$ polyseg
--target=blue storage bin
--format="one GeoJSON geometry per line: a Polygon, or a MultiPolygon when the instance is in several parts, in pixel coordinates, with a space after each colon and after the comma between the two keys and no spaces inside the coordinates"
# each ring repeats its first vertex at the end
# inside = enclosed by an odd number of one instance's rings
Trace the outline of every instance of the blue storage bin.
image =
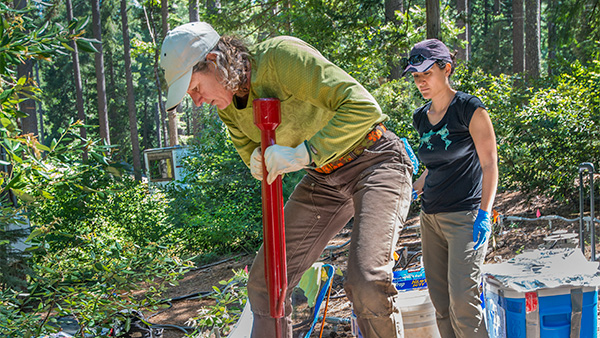
{"type": "MultiPolygon", "coordinates": [[[[535,292],[524,293],[503,287],[494,280],[488,277],[485,281],[484,294],[486,324],[490,338],[527,338],[527,314],[529,309],[533,314],[535,322],[539,326],[540,338],[570,338],[572,312],[571,295],[572,290],[581,288],[567,285],[554,288],[539,289],[535,292]],[[537,308],[538,315],[534,316],[537,308]]],[[[598,294],[597,287],[582,287],[582,306],[580,330],[580,338],[597,338],[598,294]]]]}

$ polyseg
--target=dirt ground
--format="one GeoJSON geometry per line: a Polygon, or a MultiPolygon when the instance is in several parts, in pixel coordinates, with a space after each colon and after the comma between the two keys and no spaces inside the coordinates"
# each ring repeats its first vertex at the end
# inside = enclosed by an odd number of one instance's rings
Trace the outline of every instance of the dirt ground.
{"type": "MultiPolygon", "coordinates": [[[[495,225],[493,234],[486,257],[486,264],[498,263],[513,257],[524,250],[548,247],[554,243],[547,238],[557,230],[569,233],[578,233],[579,226],[578,222],[570,223],[554,220],[550,228],[548,221],[522,222],[509,222],[505,220],[501,225],[495,225]]],[[[219,287],[219,281],[227,280],[233,276],[233,270],[250,268],[254,257],[250,254],[230,257],[224,257],[222,262],[209,266],[201,267],[186,274],[184,279],[177,285],[168,290],[167,297],[174,298],[211,290],[213,286],[219,287]]],[[[579,210],[570,210],[553,201],[534,195],[525,196],[511,191],[497,195],[495,207],[502,220],[506,216],[514,216],[534,218],[538,215],[558,215],[569,219],[578,218],[579,210]]],[[[151,317],[149,321],[156,324],[186,326],[190,318],[198,316],[198,310],[210,303],[210,300],[196,298],[174,301],[169,309],[151,317]]],[[[351,304],[344,295],[343,285],[343,277],[337,275],[334,279],[329,303],[327,309],[327,317],[347,319],[351,317],[351,304]]],[[[401,234],[397,246],[397,252],[402,252],[401,248],[406,248],[408,252],[420,250],[420,239],[418,233],[418,209],[414,206],[409,213],[409,218],[401,234]]],[[[294,294],[294,337],[303,337],[309,325],[307,321],[312,313],[300,291],[296,290],[294,294]]],[[[332,264],[345,272],[345,264],[348,247],[325,251],[319,260],[332,264]]],[[[349,323],[337,324],[326,322],[323,331],[322,337],[335,338],[353,337],[349,323]]],[[[329,244],[330,246],[339,245],[346,242],[350,237],[351,225],[341,231],[329,244]]],[[[185,337],[185,333],[175,328],[164,329],[163,338],[176,338],[185,337]]],[[[310,337],[318,337],[322,325],[318,322],[310,337]]],[[[214,334],[204,333],[199,337],[215,337],[214,334]]]]}

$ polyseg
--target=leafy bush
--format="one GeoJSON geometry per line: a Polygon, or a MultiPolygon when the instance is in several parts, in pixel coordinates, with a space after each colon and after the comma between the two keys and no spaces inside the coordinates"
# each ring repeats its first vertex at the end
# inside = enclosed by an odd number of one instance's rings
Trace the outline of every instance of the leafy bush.
{"type": "Polygon", "coordinates": [[[202,308],[198,311],[198,316],[191,319],[188,324],[194,327],[198,327],[198,331],[206,333],[199,335],[192,335],[197,338],[206,337],[216,330],[219,331],[217,337],[221,334],[230,334],[228,332],[239,319],[247,300],[247,290],[246,286],[248,278],[248,272],[245,270],[233,270],[234,276],[230,279],[226,281],[220,281],[221,288],[213,285],[213,292],[207,297],[215,301],[215,305],[202,308]]]}
{"type": "Polygon", "coordinates": [[[389,116],[390,120],[385,123],[387,128],[393,131],[400,137],[406,137],[416,153],[419,143],[419,138],[418,133],[412,124],[412,117],[414,110],[425,103],[421,95],[410,77],[406,77],[399,80],[392,81],[385,83],[372,93],[379,104],[384,114],[389,116]]]}
{"type": "MultiPolygon", "coordinates": [[[[3,307],[0,317],[0,335],[30,337],[57,331],[53,324],[57,317],[66,316],[74,318],[80,326],[82,334],[97,334],[111,327],[113,319],[122,310],[145,308],[152,309],[161,296],[161,291],[166,285],[174,284],[187,268],[186,263],[175,255],[171,240],[170,228],[166,222],[167,201],[160,195],[149,195],[146,185],[138,183],[127,177],[121,178],[110,173],[120,174],[118,167],[110,166],[103,154],[96,151],[93,144],[85,140],[75,141],[72,128],[64,132],[62,140],[53,143],[44,156],[28,155],[28,161],[16,163],[10,174],[22,178],[10,189],[20,191],[19,196],[28,203],[33,232],[28,237],[30,257],[20,263],[29,270],[21,270],[21,284],[17,285],[5,276],[0,301],[3,307]],[[82,163],[77,160],[83,147],[88,147],[90,157],[105,163],[92,162],[82,163]],[[132,291],[139,289],[143,282],[149,293],[135,296],[132,291]],[[24,292],[12,291],[16,285],[24,292]]],[[[29,154],[32,147],[23,147],[21,153],[29,154]]],[[[0,218],[14,217],[4,211],[0,218]]]]}
{"type": "Polygon", "coordinates": [[[190,147],[189,155],[185,160],[184,166],[191,174],[185,179],[186,187],[172,186],[164,191],[171,201],[168,213],[170,222],[177,231],[181,248],[187,253],[196,255],[223,254],[242,251],[249,252],[256,250],[262,241],[262,223],[260,182],[252,177],[247,167],[241,160],[228,136],[224,126],[212,112],[202,116],[203,130],[200,136],[190,147]]]}
{"type": "Polygon", "coordinates": [[[56,247],[55,240],[49,238],[54,229],[50,226],[32,234],[33,240],[38,246],[34,254],[32,268],[34,272],[31,276],[27,293],[19,295],[8,290],[0,294],[0,303],[7,305],[0,315],[0,335],[9,336],[37,337],[41,334],[54,332],[58,330],[52,325],[56,318],[67,316],[75,319],[80,327],[80,334],[98,334],[111,328],[114,319],[122,310],[143,308],[153,310],[157,308],[164,287],[175,283],[186,267],[181,261],[170,256],[165,248],[153,243],[140,246],[115,238],[103,238],[92,233],[85,235],[76,235],[71,238],[73,246],[60,249],[49,249],[56,247]],[[142,284],[149,290],[146,294],[137,295],[132,291],[139,290],[142,284]]]}
{"type": "Polygon", "coordinates": [[[487,75],[475,70],[465,70],[458,74],[457,88],[478,95],[487,106],[495,128],[498,142],[500,178],[501,188],[534,191],[571,203],[577,201],[577,189],[578,165],[583,162],[591,162],[597,166],[600,159],[600,104],[597,93],[600,88],[600,68],[598,63],[587,67],[574,63],[571,68],[571,72],[551,78],[544,78],[526,83],[519,75],[511,76],[504,75],[496,76],[487,75]]]}
{"type": "Polygon", "coordinates": [[[31,220],[35,225],[40,226],[52,224],[54,230],[52,235],[53,243],[58,249],[71,246],[71,242],[66,240],[69,236],[83,235],[94,233],[100,236],[109,236],[121,239],[126,242],[141,246],[151,242],[165,245],[172,241],[172,230],[166,219],[166,210],[169,203],[159,194],[150,194],[147,185],[139,183],[128,177],[119,178],[109,174],[104,169],[94,169],[80,174],[78,184],[71,181],[54,185],[47,190],[54,198],[31,210],[31,220]],[[59,238],[65,239],[60,242],[59,238]]]}

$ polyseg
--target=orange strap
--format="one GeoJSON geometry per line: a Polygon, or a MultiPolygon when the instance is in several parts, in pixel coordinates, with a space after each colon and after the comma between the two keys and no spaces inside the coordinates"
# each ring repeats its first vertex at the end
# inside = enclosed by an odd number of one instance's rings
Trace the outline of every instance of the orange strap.
{"type": "Polygon", "coordinates": [[[381,122],[373,130],[369,132],[363,140],[350,152],[348,154],[321,167],[313,169],[316,171],[323,174],[328,174],[359,157],[365,150],[377,142],[381,138],[383,134],[387,129],[381,122]]]}

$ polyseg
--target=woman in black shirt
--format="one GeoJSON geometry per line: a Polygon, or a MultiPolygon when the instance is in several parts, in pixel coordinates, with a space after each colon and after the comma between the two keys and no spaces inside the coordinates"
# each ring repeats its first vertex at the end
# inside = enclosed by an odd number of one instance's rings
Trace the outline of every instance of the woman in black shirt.
{"type": "Polygon", "coordinates": [[[422,208],[420,217],[424,266],[431,300],[436,310],[438,328],[442,337],[463,337],[468,338],[487,337],[480,297],[481,266],[484,260],[491,229],[490,215],[497,186],[498,175],[496,142],[492,123],[483,103],[477,97],[452,89],[449,79],[454,69],[453,59],[445,45],[437,39],[429,39],[416,44],[412,49],[404,72],[412,72],[415,84],[424,98],[431,101],[416,110],[413,116],[413,123],[420,136],[418,155],[427,168],[413,186],[417,194],[422,194],[422,208]]]}

